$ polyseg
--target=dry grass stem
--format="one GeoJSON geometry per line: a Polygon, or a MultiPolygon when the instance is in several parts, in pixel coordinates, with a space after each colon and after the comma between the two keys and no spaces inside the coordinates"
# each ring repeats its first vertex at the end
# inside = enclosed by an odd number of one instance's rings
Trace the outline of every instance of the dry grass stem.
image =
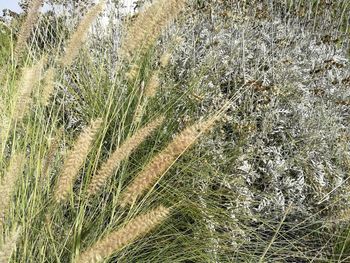
{"type": "Polygon", "coordinates": [[[54,195],[56,202],[61,202],[65,200],[68,196],[71,190],[74,183],[75,179],[84,163],[87,156],[90,151],[93,140],[100,127],[102,123],[102,119],[98,119],[93,121],[91,125],[82,132],[79,136],[72,149],[68,154],[64,161],[63,168],[58,179],[54,195]]]}
{"type": "Polygon", "coordinates": [[[132,242],[146,234],[152,230],[163,221],[166,219],[170,211],[171,210],[162,206],[157,207],[157,208],[136,217],[120,229],[116,231],[109,234],[86,250],[78,259],[75,263],[93,263],[98,262],[108,257],[114,253],[120,250],[124,247],[131,244],[132,242]]]}
{"type": "Polygon", "coordinates": [[[112,176],[114,170],[119,166],[120,162],[127,158],[156,128],[160,126],[164,119],[163,117],[160,117],[150,123],[139,130],[133,135],[130,138],[126,139],[124,143],[116,150],[113,153],[106,162],[102,165],[100,169],[95,176],[93,176],[88,188],[87,192],[89,196],[97,193],[103,186],[106,182],[109,177],[112,176]]]}
{"type": "Polygon", "coordinates": [[[90,27],[96,18],[103,10],[105,6],[106,2],[105,0],[102,0],[88,11],[78,26],[76,30],[71,37],[66,48],[65,54],[62,58],[61,60],[61,64],[66,67],[68,67],[71,65],[78,54],[81,47],[85,41],[87,37],[89,27],[90,27]]]}
{"type": "Polygon", "coordinates": [[[199,122],[187,128],[177,135],[168,146],[151,160],[122,193],[120,203],[122,207],[124,207],[129,204],[132,204],[143,192],[153,186],[156,181],[168,170],[177,159],[188,147],[192,145],[199,136],[210,128],[213,124],[215,120],[214,119],[210,119],[203,122],[199,122]]]}

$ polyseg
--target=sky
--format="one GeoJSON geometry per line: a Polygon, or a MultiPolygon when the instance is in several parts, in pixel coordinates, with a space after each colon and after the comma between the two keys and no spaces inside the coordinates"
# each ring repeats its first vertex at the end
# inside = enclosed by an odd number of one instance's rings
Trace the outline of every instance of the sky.
{"type": "Polygon", "coordinates": [[[0,0],[0,13],[2,16],[2,10],[5,9],[9,9],[16,12],[20,12],[21,10],[21,9],[18,4],[18,1],[14,0],[0,0]]]}
{"type": "MultiPolygon", "coordinates": [[[[2,10],[5,9],[9,9],[13,11],[18,13],[22,11],[23,10],[19,7],[18,2],[17,0],[0,0],[0,15],[2,15],[2,10]]],[[[124,0],[125,3],[127,7],[131,6],[133,1],[134,0],[124,0]]]]}

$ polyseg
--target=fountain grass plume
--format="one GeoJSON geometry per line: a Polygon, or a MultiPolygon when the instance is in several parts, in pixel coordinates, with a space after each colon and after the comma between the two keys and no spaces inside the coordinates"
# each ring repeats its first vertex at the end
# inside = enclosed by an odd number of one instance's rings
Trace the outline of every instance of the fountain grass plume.
{"type": "Polygon", "coordinates": [[[0,190],[0,217],[3,219],[5,216],[10,205],[12,196],[15,190],[16,184],[19,178],[20,178],[23,171],[25,156],[23,153],[14,153],[11,158],[10,161],[9,165],[5,174],[1,181],[0,190]]]}
{"type": "Polygon", "coordinates": [[[32,66],[24,68],[22,74],[18,87],[17,101],[16,101],[14,113],[14,118],[17,120],[21,120],[28,113],[29,107],[32,101],[31,95],[36,85],[40,82],[41,76],[41,72],[47,59],[44,55],[44,57],[37,62],[37,63],[32,66]]]}
{"type": "Polygon", "coordinates": [[[106,4],[106,0],[102,0],[88,11],[69,40],[66,49],[64,56],[60,59],[61,64],[65,67],[69,67],[77,56],[81,47],[85,42],[87,37],[88,31],[90,27],[98,15],[103,11],[106,4]]]}
{"type": "Polygon", "coordinates": [[[156,0],[150,7],[139,13],[136,19],[129,28],[126,33],[123,40],[121,48],[123,55],[127,60],[131,60],[134,55],[138,54],[143,55],[147,50],[155,41],[159,36],[164,28],[182,11],[185,5],[186,0],[156,0]]]}
{"type": "Polygon", "coordinates": [[[105,163],[103,163],[101,167],[98,171],[96,175],[92,177],[92,179],[88,187],[87,192],[88,196],[96,194],[103,186],[106,182],[108,178],[112,176],[114,170],[118,167],[120,163],[130,155],[157,127],[159,127],[164,120],[164,116],[156,119],[140,129],[133,135],[127,139],[125,141],[120,147],[115,150],[105,163]]]}
{"type": "Polygon", "coordinates": [[[20,235],[21,228],[19,227],[15,228],[14,228],[5,239],[5,241],[1,247],[0,250],[0,262],[5,263],[10,262],[11,257],[13,252],[16,247],[16,244],[20,235]]]}
{"type": "Polygon", "coordinates": [[[90,247],[79,256],[75,263],[94,263],[99,262],[105,259],[110,256],[114,253],[120,250],[124,247],[129,245],[136,240],[148,233],[167,218],[170,212],[170,209],[163,206],[160,206],[144,214],[137,216],[122,227],[120,229],[108,234],[103,238],[90,247]]]}
{"type": "Polygon", "coordinates": [[[32,30],[38,19],[39,15],[39,10],[41,6],[42,6],[44,1],[42,0],[32,0],[29,5],[29,7],[26,18],[22,25],[18,34],[17,43],[15,47],[14,53],[15,59],[20,60],[26,47],[26,43],[28,39],[30,36],[32,30]]]}
{"type": "Polygon", "coordinates": [[[75,180],[87,156],[90,151],[93,140],[99,129],[102,123],[102,119],[98,119],[93,121],[90,126],[86,128],[79,136],[72,149],[65,158],[62,170],[57,181],[54,197],[56,202],[62,202],[66,200],[71,190],[75,180]]]}
{"type": "Polygon", "coordinates": [[[124,207],[135,202],[138,197],[148,189],[152,187],[157,180],[168,170],[184,151],[192,145],[200,135],[210,129],[213,125],[215,121],[215,118],[209,118],[208,120],[199,122],[191,126],[186,128],[181,132],[169,143],[167,147],[155,156],[143,169],[126,188],[121,194],[120,201],[120,205],[124,207]]]}

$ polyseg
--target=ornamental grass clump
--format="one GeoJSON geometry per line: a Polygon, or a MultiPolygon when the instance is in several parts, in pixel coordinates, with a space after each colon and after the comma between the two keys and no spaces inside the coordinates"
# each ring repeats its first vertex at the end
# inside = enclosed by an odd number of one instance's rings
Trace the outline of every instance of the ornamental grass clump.
{"type": "MultiPolygon", "coordinates": [[[[30,5],[27,17],[22,27],[14,53],[15,60],[10,60],[4,72],[6,76],[6,96],[1,97],[1,102],[9,103],[0,108],[7,120],[1,114],[0,140],[4,137],[0,165],[6,170],[0,186],[0,207],[2,233],[8,233],[0,249],[0,262],[44,262],[48,260],[58,262],[95,262],[106,259],[151,232],[169,216],[171,210],[161,205],[153,209],[154,204],[141,207],[144,212],[122,209],[115,205],[116,218],[107,207],[108,203],[96,196],[115,172],[129,173],[129,165],[125,165],[126,169],[118,169],[122,162],[131,161],[129,157],[138,149],[142,151],[151,151],[144,142],[158,128],[163,124],[165,118],[157,112],[153,112],[145,117],[153,120],[141,127],[133,120],[137,104],[155,97],[160,85],[160,72],[155,71],[150,75],[143,93],[130,89],[128,80],[138,78],[143,81],[144,65],[135,63],[128,75],[123,69],[127,67],[118,67],[120,80],[111,79],[108,71],[111,68],[102,61],[100,70],[94,70],[95,56],[88,57],[90,64],[83,61],[74,66],[74,72],[70,68],[78,57],[82,45],[89,40],[89,28],[97,17],[103,11],[106,1],[101,1],[89,10],[69,39],[62,55],[56,57],[51,54],[61,54],[62,44],[50,50],[44,50],[40,47],[50,45],[41,42],[42,35],[36,34],[30,40],[30,34],[42,31],[41,24],[33,31],[43,1],[33,0],[30,5]],[[101,203],[102,207],[95,207],[95,202],[86,202],[87,198],[70,198],[80,174],[83,178],[80,182],[81,189],[86,191],[87,197],[95,196],[94,200],[101,203]],[[82,129],[76,139],[64,135],[76,128],[81,129],[81,119],[90,119],[93,116],[101,116],[82,129]],[[116,138],[120,141],[125,133],[129,135],[110,155],[99,168],[100,157],[109,152],[116,138]],[[119,226],[117,230],[107,234],[100,230],[96,222],[102,225],[119,226]],[[28,57],[25,62],[21,60],[27,42],[32,44],[28,46],[28,57]],[[81,250],[81,244],[94,244],[85,250],[81,250]],[[33,62],[43,54],[50,54],[49,60],[46,55],[38,62],[33,62]],[[62,145],[71,145],[67,152],[61,150],[62,145]],[[59,127],[64,127],[65,131],[59,132],[59,127]],[[20,149],[18,155],[13,149],[20,149]],[[51,98],[55,91],[55,97],[51,98]]],[[[155,8],[149,24],[143,24],[139,31],[147,38],[140,49],[150,45],[158,37],[162,30],[180,11],[185,1],[162,1],[155,4],[155,8]]],[[[61,44],[65,42],[55,28],[45,31],[61,44]]],[[[148,105],[144,104],[144,111],[148,113],[148,105]]],[[[42,23],[47,18],[44,12],[42,23]]],[[[141,47],[136,45],[129,50],[141,47]]]]}

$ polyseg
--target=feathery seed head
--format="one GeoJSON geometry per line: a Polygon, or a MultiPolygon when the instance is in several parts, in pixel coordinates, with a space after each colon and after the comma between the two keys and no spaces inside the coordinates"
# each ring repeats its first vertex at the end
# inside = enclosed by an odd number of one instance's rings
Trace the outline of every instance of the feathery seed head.
{"type": "Polygon", "coordinates": [[[172,56],[170,55],[172,54],[167,52],[165,53],[160,57],[160,62],[162,68],[163,66],[163,68],[167,67],[170,61],[172,56]]]}
{"type": "Polygon", "coordinates": [[[41,71],[43,67],[47,57],[43,57],[39,62],[32,66],[24,68],[21,79],[19,84],[19,88],[17,98],[17,102],[15,106],[15,119],[20,120],[24,117],[27,112],[32,100],[31,95],[35,86],[39,83],[41,76],[41,71]]]}
{"type": "Polygon", "coordinates": [[[32,0],[29,7],[27,15],[20,29],[16,46],[14,51],[15,57],[18,60],[22,59],[21,58],[26,45],[26,42],[30,36],[32,30],[34,26],[37,21],[39,13],[39,10],[43,3],[43,0],[32,0]]]}
{"type": "Polygon", "coordinates": [[[146,125],[129,138],[125,140],[125,142],[117,149],[113,153],[106,162],[102,165],[100,169],[95,176],[93,176],[88,188],[87,192],[88,196],[96,194],[103,186],[106,182],[108,178],[112,176],[114,170],[119,166],[120,162],[127,158],[157,127],[159,127],[164,120],[164,117],[160,117],[146,125]]]}
{"type": "Polygon", "coordinates": [[[6,172],[4,177],[1,182],[0,189],[0,217],[2,218],[5,216],[6,212],[9,207],[12,195],[15,189],[16,183],[18,179],[23,171],[25,156],[23,153],[15,153],[11,158],[9,166],[6,172]]]}
{"type": "Polygon", "coordinates": [[[207,121],[199,122],[187,128],[177,135],[168,146],[151,160],[146,166],[135,178],[121,194],[120,206],[124,207],[129,204],[132,204],[143,192],[152,187],[152,186],[173,164],[177,159],[187,148],[191,146],[200,135],[205,132],[213,126],[215,119],[210,117],[207,121]]]}
{"type": "Polygon", "coordinates": [[[7,238],[6,236],[5,242],[1,248],[0,251],[0,262],[10,262],[11,257],[12,253],[16,246],[17,241],[20,235],[21,229],[22,228],[18,227],[11,231],[11,232],[7,238]]]}
{"type": "Polygon", "coordinates": [[[81,47],[85,41],[87,36],[89,27],[90,27],[96,18],[104,9],[106,2],[105,0],[102,0],[88,11],[78,26],[76,30],[71,37],[66,48],[65,54],[61,60],[61,64],[65,67],[69,67],[71,65],[78,54],[81,47]]]}
{"type": "Polygon", "coordinates": [[[137,124],[141,122],[142,117],[144,113],[144,108],[147,101],[142,102],[144,103],[139,103],[136,108],[134,116],[134,123],[137,124]]]}
{"type": "Polygon", "coordinates": [[[141,55],[152,45],[159,36],[165,26],[174,18],[178,15],[183,8],[185,4],[186,0],[157,0],[148,8],[141,12],[128,30],[123,41],[121,48],[122,52],[126,59],[130,60],[134,54],[132,54],[136,51],[140,52],[141,55]]]}
{"type": "Polygon", "coordinates": [[[71,190],[74,183],[75,179],[84,163],[87,156],[90,151],[93,140],[99,129],[102,123],[102,119],[98,119],[93,121],[91,125],[82,132],[79,136],[72,149],[68,154],[64,162],[62,171],[58,179],[55,192],[55,198],[56,202],[60,202],[66,200],[71,190]]]}
{"type": "Polygon", "coordinates": [[[130,68],[128,72],[126,73],[126,77],[129,82],[131,82],[138,76],[140,68],[139,67],[137,64],[133,64],[130,68]]]}
{"type": "Polygon", "coordinates": [[[54,89],[54,83],[55,73],[55,69],[53,68],[51,68],[46,71],[46,72],[44,80],[44,87],[42,91],[42,97],[41,95],[43,105],[46,106],[48,105],[49,101],[49,100],[54,89]]]}
{"type": "MultiPolygon", "coordinates": [[[[0,145],[1,145],[6,142],[7,137],[9,130],[10,132],[11,124],[11,119],[4,115],[1,116],[0,114],[0,145]]],[[[0,110],[2,110],[1,108],[0,110]]]]}
{"type": "Polygon", "coordinates": [[[94,263],[106,258],[115,252],[120,250],[125,246],[129,245],[137,239],[143,236],[152,230],[167,218],[171,209],[160,206],[144,214],[137,216],[124,226],[118,230],[111,233],[93,245],[80,255],[76,263],[94,263]]]}
{"type": "Polygon", "coordinates": [[[57,151],[59,147],[59,138],[57,135],[52,141],[49,148],[47,153],[44,155],[46,155],[45,159],[43,163],[43,166],[40,178],[41,181],[44,181],[46,176],[48,175],[49,169],[53,162],[57,151]]]}
{"type": "Polygon", "coordinates": [[[150,98],[154,97],[160,84],[160,81],[158,76],[159,74],[159,72],[155,72],[151,77],[145,89],[145,94],[146,98],[150,98]]]}

